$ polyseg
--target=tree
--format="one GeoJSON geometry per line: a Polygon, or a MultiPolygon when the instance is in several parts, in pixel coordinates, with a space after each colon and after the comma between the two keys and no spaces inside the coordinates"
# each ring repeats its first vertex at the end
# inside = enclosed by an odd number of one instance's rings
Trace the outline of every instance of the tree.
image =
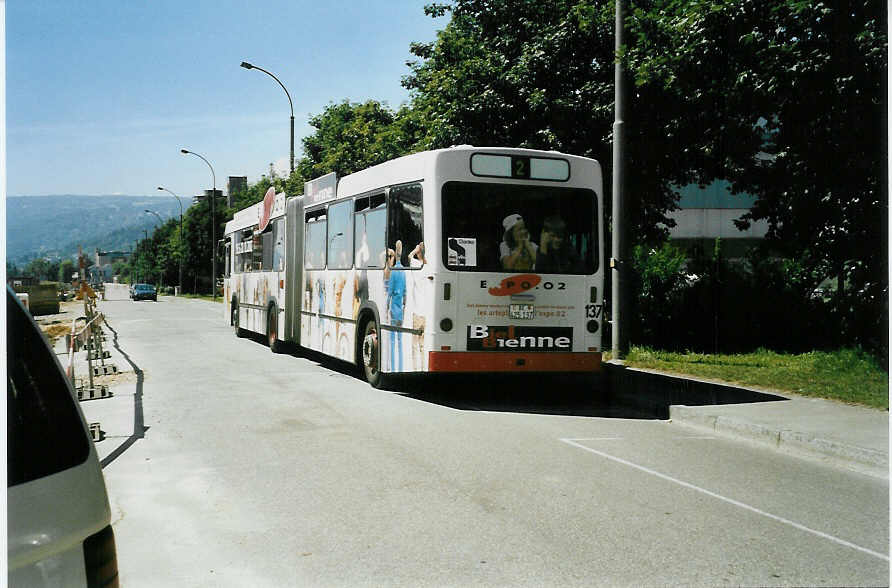
{"type": "MultiPolygon", "coordinates": [[[[763,219],[770,223],[768,242],[775,252],[796,260],[804,275],[837,276],[840,286],[834,311],[847,317],[847,341],[867,344],[886,339],[874,326],[885,323],[888,310],[885,207],[888,199],[885,183],[886,125],[886,6],[878,1],[833,6],[796,0],[755,4],[740,0],[638,0],[626,18],[629,45],[620,54],[634,83],[626,119],[629,229],[635,243],[656,244],[665,237],[666,213],[676,205],[678,186],[728,179],[736,192],[754,193],[759,200],[739,226],[763,219]]],[[[610,178],[613,107],[613,4],[582,0],[491,2],[486,0],[458,0],[425,8],[430,15],[453,14],[435,42],[411,46],[417,58],[404,82],[425,125],[419,148],[429,148],[464,143],[556,149],[597,158],[610,178]]]]}
{"type": "MultiPolygon", "coordinates": [[[[184,289],[194,292],[204,291],[211,292],[211,251],[216,253],[216,246],[211,244],[211,219],[210,202],[206,198],[189,207],[184,217],[183,222],[184,232],[187,236],[184,248],[185,252],[183,261],[184,289]]],[[[216,207],[216,235],[222,239],[224,226],[227,215],[225,211],[221,211],[221,207],[216,207]]],[[[217,265],[218,271],[222,269],[222,265],[218,261],[217,265]]]]}
{"type": "Polygon", "coordinates": [[[41,280],[52,281],[58,278],[60,262],[41,258],[36,258],[27,265],[24,270],[25,274],[41,280]]]}
{"type": "Polygon", "coordinates": [[[60,283],[70,283],[72,280],[72,276],[76,271],[74,262],[70,259],[61,260],[57,278],[60,283]]]}
{"type": "Polygon", "coordinates": [[[386,105],[374,100],[369,100],[363,103],[351,103],[347,101],[329,105],[322,114],[312,117],[310,123],[317,131],[303,140],[304,155],[297,164],[295,173],[289,180],[289,193],[303,193],[303,182],[334,171],[340,177],[384,162],[409,153],[418,140],[419,128],[416,114],[405,106],[395,113],[386,105]]]}
{"type": "MultiPolygon", "coordinates": [[[[402,82],[411,92],[412,104],[426,124],[419,148],[438,148],[460,143],[553,149],[597,159],[603,167],[605,182],[605,210],[610,210],[609,199],[614,90],[613,6],[584,0],[493,2],[482,0],[458,0],[452,5],[431,5],[425,10],[435,17],[451,10],[452,19],[434,43],[412,45],[412,52],[420,59],[409,64],[412,71],[402,82]]],[[[678,135],[665,134],[660,123],[672,105],[666,103],[658,87],[648,94],[633,97],[634,124],[627,124],[628,150],[628,210],[629,231],[641,241],[656,243],[664,239],[673,222],[664,215],[676,205],[675,185],[689,183],[689,173],[678,161],[678,135]]]]}
{"type": "Polygon", "coordinates": [[[119,278],[123,282],[131,282],[131,267],[130,263],[122,261],[118,261],[113,264],[113,274],[119,278]]]}
{"type": "Polygon", "coordinates": [[[792,0],[770,3],[749,3],[736,0],[675,2],[670,0],[642,3],[634,13],[634,40],[628,56],[640,88],[662,87],[684,118],[670,124],[696,126],[701,131],[683,142],[690,164],[703,182],[715,178],[730,179],[734,190],[757,195],[756,205],[738,222],[742,228],[757,220],[768,220],[767,244],[776,252],[801,263],[804,271],[816,277],[812,289],[825,277],[836,276],[838,285],[833,315],[842,314],[849,341],[873,346],[882,345],[886,338],[875,325],[885,324],[888,313],[887,250],[886,119],[888,99],[884,90],[887,70],[886,3],[871,1],[837,4],[792,0]]]}

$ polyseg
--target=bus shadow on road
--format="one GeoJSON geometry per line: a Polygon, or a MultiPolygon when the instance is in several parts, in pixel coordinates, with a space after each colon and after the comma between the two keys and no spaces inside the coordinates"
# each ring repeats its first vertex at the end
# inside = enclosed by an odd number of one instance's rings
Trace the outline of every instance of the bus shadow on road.
{"type": "MultiPolygon", "coordinates": [[[[596,387],[597,381],[606,385],[606,380],[596,381],[593,376],[533,374],[409,374],[390,378],[387,385],[388,391],[409,398],[458,410],[469,411],[630,419],[664,419],[660,411],[620,402],[608,395],[603,387],[596,387]]],[[[294,348],[287,351],[290,355],[314,361],[323,368],[362,380],[361,369],[353,364],[332,358],[311,350],[294,348]]],[[[265,344],[265,340],[258,337],[257,342],[265,344]]]]}
{"type": "Polygon", "coordinates": [[[661,418],[659,412],[615,401],[603,388],[596,387],[592,376],[545,375],[541,374],[509,375],[475,375],[404,376],[394,383],[394,392],[420,401],[436,404],[458,410],[473,411],[648,420],[661,418]]]}

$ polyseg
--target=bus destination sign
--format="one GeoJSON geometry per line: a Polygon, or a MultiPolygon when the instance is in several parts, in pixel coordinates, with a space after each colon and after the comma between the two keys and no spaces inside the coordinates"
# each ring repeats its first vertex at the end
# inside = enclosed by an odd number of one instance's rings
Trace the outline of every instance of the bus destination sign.
{"type": "Polygon", "coordinates": [[[337,176],[335,171],[307,182],[305,182],[304,194],[305,200],[305,206],[311,206],[335,199],[337,190],[337,176]]]}

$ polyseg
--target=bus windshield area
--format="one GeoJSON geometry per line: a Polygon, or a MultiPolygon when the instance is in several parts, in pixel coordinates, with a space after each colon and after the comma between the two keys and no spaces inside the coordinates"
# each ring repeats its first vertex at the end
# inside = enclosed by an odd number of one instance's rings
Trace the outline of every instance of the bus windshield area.
{"type": "Polygon", "coordinates": [[[449,269],[461,271],[558,273],[565,274],[592,274],[597,270],[599,254],[597,250],[596,195],[591,189],[492,183],[450,182],[443,186],[443,241],[444,262],[449,269]]]}

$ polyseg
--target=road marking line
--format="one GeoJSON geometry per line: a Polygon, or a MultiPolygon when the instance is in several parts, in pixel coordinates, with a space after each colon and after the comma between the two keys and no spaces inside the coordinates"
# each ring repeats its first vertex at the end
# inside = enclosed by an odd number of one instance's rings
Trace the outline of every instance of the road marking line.
{"type": "Polygon", "coordinates": [[[890,561],[889,556],[869,549],[825,533],[805,526],[788,519],[775,515],[738,501],[721,495],[689,483],[612,455],[599,451],[578,443],[580,441],[589,441],[595,439],[577,439],[561,438],[560,441],[583,450],[597,455],[609,460],[616,462],[701,493],[749,511],[814,535],[873,556],[886,561],[890,561]]]}

